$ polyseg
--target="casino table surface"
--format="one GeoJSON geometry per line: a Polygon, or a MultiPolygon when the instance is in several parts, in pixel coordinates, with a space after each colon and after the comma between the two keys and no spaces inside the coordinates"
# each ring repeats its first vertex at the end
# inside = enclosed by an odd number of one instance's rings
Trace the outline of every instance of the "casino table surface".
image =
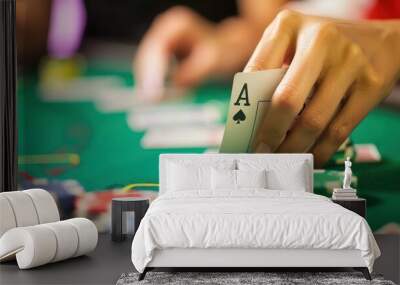
{"type": "MultiPolygon", "coordinates": [[[[139,144],[144,132],[133,132],[128,126],[125,113],[102,113],[97,110],[93,102],[44,102],[39,95],[37,74],[27,73],[20,77],[18,85],[18,97],[19,155],[62,153],[77,153],[80,157],[80,165],[49,165],[19,164],[19,171],[34,177],[43,177],[51,179],[77,179],[87,191],[98,191],[131,183],[158,182],[158,156],[162,153],[203,153],[206,148],[164,149],[143,149],[139,144]]],[[[374,143],[382,154],[382,163],[353,164],[353,172],[358,178],[358,195],[368,200],[367,220],[374,231],[388,223],[393,222],[400,224],[400,111],[379,107],[370,113],[364,121],[353,131],[351,138],[354,143],[374,143]]],[[[194,95],[187,100],[197,104],[212,103],[227,106],[230,95],[230,83],[209,82],[192,91],[194,95]]],[[[119,76],[127,86],[133,86],[134,82],[129,70],[108,69],[106,65],[95,62],[89,62],[84,76],[119,76]]]]}

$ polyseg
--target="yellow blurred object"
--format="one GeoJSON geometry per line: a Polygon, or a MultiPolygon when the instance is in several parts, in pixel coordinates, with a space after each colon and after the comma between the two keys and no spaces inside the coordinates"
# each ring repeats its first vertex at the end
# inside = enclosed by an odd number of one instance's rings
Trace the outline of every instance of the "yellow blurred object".
{"type": "Polygon", "coordinates": [[[125,186],[121,189],[121,192],[127,192],[132,189],[134,188],[141,187],[159,187],[159,184],[157,183],[132,183],[134,184],[129,184],[125,186]]]}
{"type": "Polygon", "coordinates": [[[86,62],[83,57],[78,55],[71,58],[61,59],[50,58],[48,57],[44,58],[40,66],[40,84],[43,86],[50,86],[54,84],[58,84],[63,81],[69,80],[81,76],[86,68],[86,62]]]}
{"type": "Polygon", "coordinates": [[[18,158],[18,163],[21,164],[65,164],[78,165],[80,162],[80,157],[78,154],[72,153],[55,153],[53,154],[48,154],[26,155],[20,155],[18,158]]]}

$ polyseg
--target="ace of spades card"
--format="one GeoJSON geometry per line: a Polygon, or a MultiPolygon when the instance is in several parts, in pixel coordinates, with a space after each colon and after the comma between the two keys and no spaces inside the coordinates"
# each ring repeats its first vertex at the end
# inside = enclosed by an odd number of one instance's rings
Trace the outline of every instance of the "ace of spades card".
{"type": "Polygon", "coordinates": [[[286,72],[286,69],[273,69],[269,70],[252,72],[242,72],[235,74],[233,82],[232,90],[228,115],[223,138],[219,152],[222,153],[246,153],[251,152],[251,145],[260,124],[269,107],[273,93],[286,72]]]}

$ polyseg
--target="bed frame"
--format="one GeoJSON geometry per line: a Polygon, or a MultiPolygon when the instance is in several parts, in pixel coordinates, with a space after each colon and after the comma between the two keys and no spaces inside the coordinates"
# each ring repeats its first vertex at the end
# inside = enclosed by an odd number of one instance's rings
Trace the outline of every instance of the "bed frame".
{"type": "MultiPolygon", "coordinates": [[[[363,273],[364,277],[368,280],[372,279],[359,250],[340,250],[318,249],[277,249],[221,248],[217,249],[213,248],[207,249],[185,248],[171,248],[169,249],[156,250],[152,260],[145,269],[139,276],[139,280],[143,280],[147,272],[156,268],[231,268],[241,272],[251,268],[323,268],[352,268],[363,273]]],[[[160,195],[166,191],[165,187],[167,178],[166,169],[166,162],[169,160],[189,160],[224,158],[228,159],[233,158],[247,158],[250,156],[254,158],[264,158],[268,157],[296,161],[306,161],[310,167],[307,176],[309,183],[307,190],[309,192],[313,192],[313,156],[309,154],[204,154],[200,155],[196,154],[162,154],[160,158],[160,195]]]]}
{"type": "Polygon", "coordinates": [[[147,272],[156,268],[234,268],[241,272],[251,268],[310,268],[352,268],[363,273],[364,277],[368,280],[372,279],[359,250],[347,250],[293,249],[239,249],[235,248],[219,249],[196,249],[170,248],[172,249],[156,250],[154,253],[153,259],[139,276],[139,280],[143,280],[147,272]]]}

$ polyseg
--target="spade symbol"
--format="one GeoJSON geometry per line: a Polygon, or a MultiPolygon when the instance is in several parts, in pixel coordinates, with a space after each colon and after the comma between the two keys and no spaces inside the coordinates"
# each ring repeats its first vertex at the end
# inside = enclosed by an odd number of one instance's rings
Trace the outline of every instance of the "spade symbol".
{"type": "Polygon", "coordinates": [[[233,120],[236,121],[236,124],[240,124],[240,122],[245,120],[246,118],[246,116],[242,110],[241,109],[233,116],[233,120]]]}

